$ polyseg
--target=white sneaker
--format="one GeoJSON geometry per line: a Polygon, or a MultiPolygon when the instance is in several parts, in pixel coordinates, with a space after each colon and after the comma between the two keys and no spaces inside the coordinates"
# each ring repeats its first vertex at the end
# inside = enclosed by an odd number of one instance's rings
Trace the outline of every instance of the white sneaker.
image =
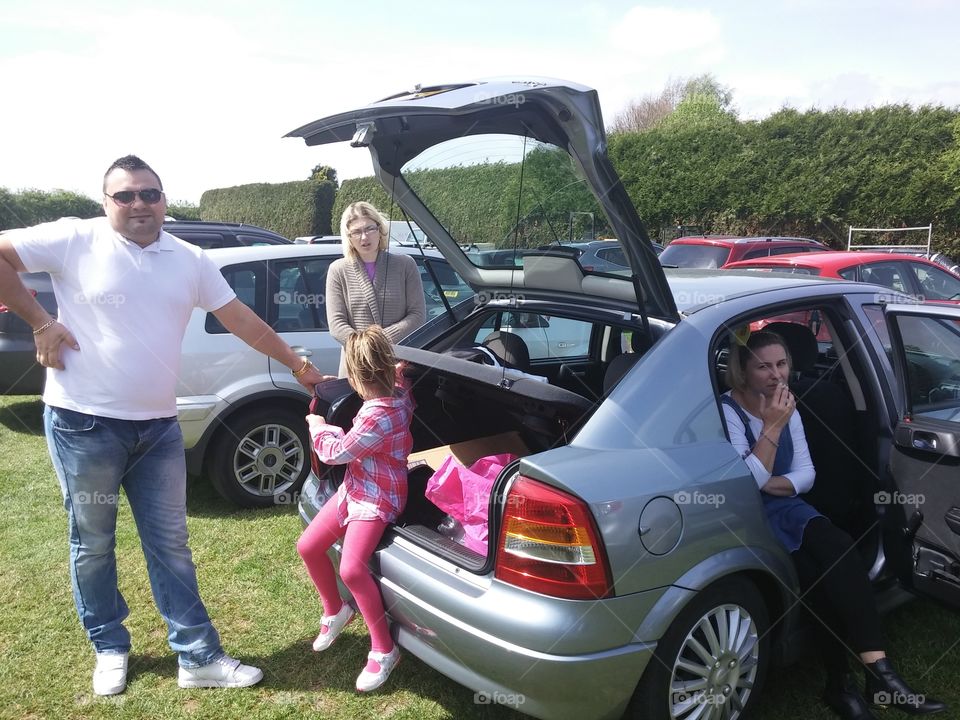
{"type": "Polygon", "coordinates": [[[128,664],[128,653],[97,653],[95,669],[93,675],[93,690],[96,695],[105,696],[119,694],[125,690],[128,664]]]}
{"type": "Polygon", "coordinates": [[[336,614],[332,616],[328,616],[324,615],[321,619],[321,631],[313,642],[313,650],[318,653],[330,647],[345,627],[351,621],[354,616],[355,612],[352,606],[345,602],[340,611],[336,614]],[[326,632],[323,632],[323,628],[326,628],[326,632]]]}
{"type": "Polygon", "coordinates": [[[393,650],[387,654],[371,651],[368,655],[368,660],[372,660],[378,663],[381,669],[377,672],[370,672],[365,668],[358,677],[356,683],[356,691],[361,692],[368,692],[376,689],[383,685],[400,659],[399,646],[395,644],[393,650]]]}
{"type": "Polygon", "coordinates": [[[252,686],[259,682],[263,677],[262,671],[258,668],[242,664],[239,660],[224,655],[208,664],[197,668],[179,668],[178,684],[180,688],[202,688],[213,687],[236,688],[252,686]]]}

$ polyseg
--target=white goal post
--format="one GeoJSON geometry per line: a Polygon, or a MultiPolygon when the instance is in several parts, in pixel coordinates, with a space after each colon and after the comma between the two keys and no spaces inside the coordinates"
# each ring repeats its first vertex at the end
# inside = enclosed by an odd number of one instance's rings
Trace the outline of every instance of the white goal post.
{"type": "Polygon", "coordinates": [[[925,251],[929,257],[932,237],[932,224],[918,227],[878,228],[862,228],[850,227],[848,233],[848,250],[872,249],[885,250],[916,250],[925,251]],[[926,244],[905,244],[853,245],[853,235],[855,232],[862,233],[868,232],[877,233],[887,233],[913,231],[922,231],[927,230],[927,240],[926,244]]]}

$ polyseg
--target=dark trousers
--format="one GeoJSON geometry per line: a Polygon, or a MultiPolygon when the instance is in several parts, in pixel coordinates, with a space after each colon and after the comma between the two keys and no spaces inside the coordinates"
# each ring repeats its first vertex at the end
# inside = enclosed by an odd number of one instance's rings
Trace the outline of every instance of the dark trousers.
{"type": "Polygon", "coordinates": [[[841,682],[848,669],[847,655],[884,649],[885,643],[873,591],[865,569],[851,537],[824,517],[816,517],[809,522],[804,531],[802,544],[792,555],[798,574],[804,602],[814,616],[819,648],[828,674],[827,683],[841,682]]]}

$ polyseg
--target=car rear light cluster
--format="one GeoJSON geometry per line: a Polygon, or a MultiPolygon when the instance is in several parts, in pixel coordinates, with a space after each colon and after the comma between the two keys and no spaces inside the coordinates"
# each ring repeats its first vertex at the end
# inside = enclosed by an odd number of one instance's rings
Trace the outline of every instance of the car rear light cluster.
{"type": "Polygon", "coordinates": [[[568,599],[595,599],[609,596],[612,591],[612,581],[605,550],[592,516],[586,504],[572,495],[532,479],[520,476],[508,492],[499,539],[495,574],[498,579],[535,592],[568,599]]]}

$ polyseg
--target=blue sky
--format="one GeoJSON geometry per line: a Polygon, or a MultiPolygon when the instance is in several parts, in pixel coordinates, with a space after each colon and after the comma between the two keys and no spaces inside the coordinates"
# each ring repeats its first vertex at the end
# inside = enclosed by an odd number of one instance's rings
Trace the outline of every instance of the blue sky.
{"type": "Polygon", "coordinates": [[[312,148],[281,135],[303,124],[421,84],[466,80],[498,75],[563,77],[598,89],[607,122],[632,99],[659,92],[671,80],[709,73],[731,89],[741,118],[761,118],[782,107],[853,108],[897,102],[960,106],[960,41],[960,3],[950,0],[751,0],[644,2],[613,0],[579,3],[556,0],[488,0],[484,3],[295,1],[219,2],[167,0],[160,2],[0,0],[0,71],[5,99],[0,116],[0,185],[13,190],[65,188],[99,199],[101,173],[115,157],[138,153],[161,174],[170,200],[198,202],[203,190],[253,182],[280,182],[304,178],[317,162],[335,166],[343,179],[370,173],[367,153],[343,147],[312,148]]]}

